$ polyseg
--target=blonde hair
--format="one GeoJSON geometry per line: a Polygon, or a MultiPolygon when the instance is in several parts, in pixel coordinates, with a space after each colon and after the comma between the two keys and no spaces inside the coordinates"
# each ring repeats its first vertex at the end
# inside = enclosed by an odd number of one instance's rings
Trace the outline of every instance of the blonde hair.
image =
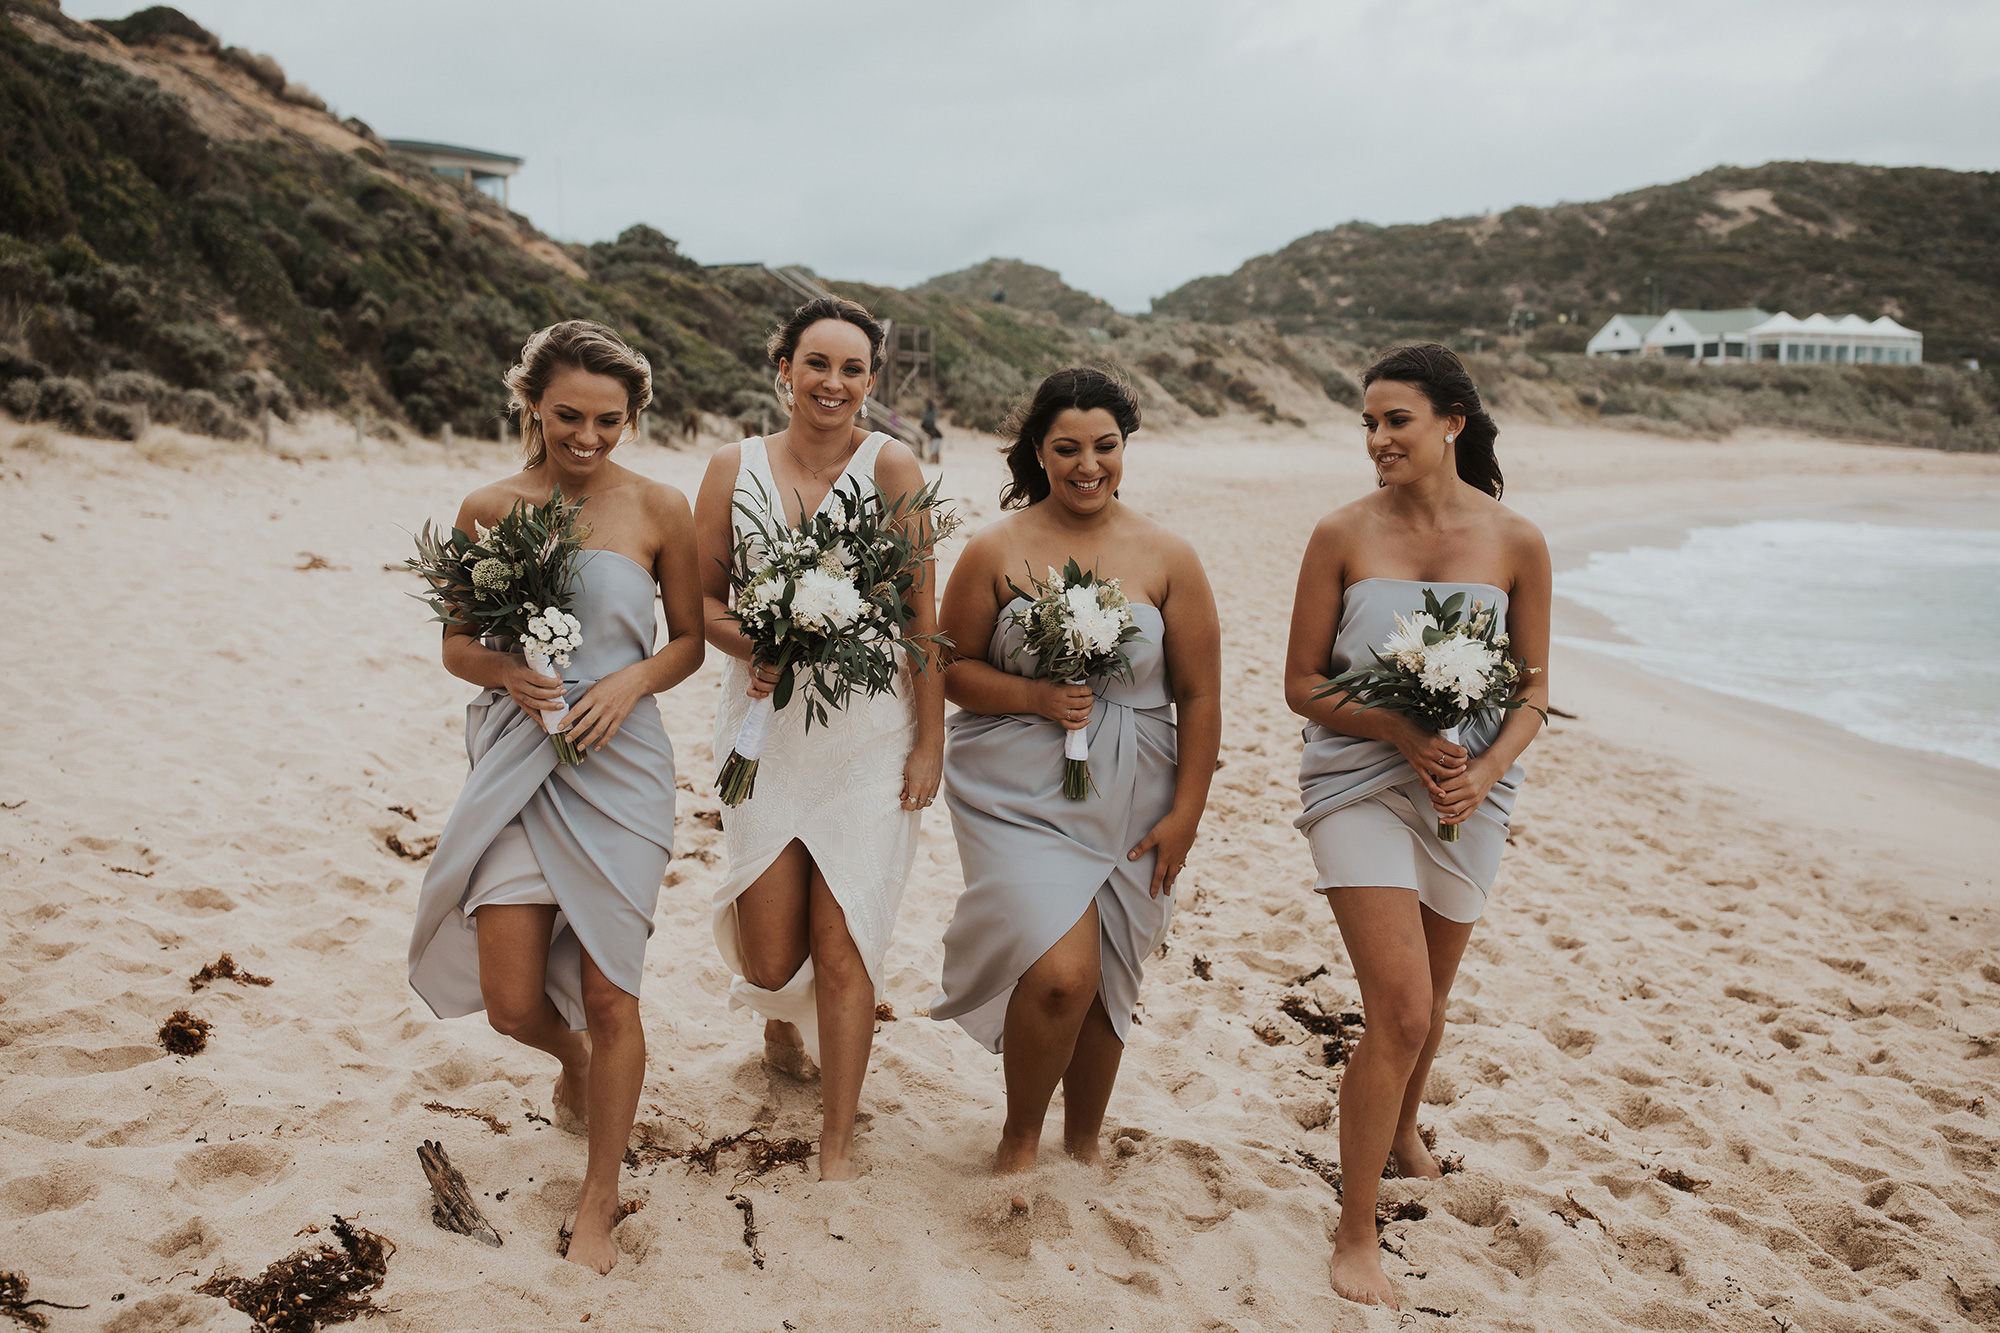
{"type": "Polygon", "coordinates": [[[546,459],[546,442],[532,404],[541,399],[557,371],[568,368],[618,379],[626,387],[628,420],[621,443],[635,432],[638,416],[652,400],[651,364],[610,328],[592,321],[572,320],[548,326],[532,335],[523,346],[519,361],[505,372],[502,379],[509,391],[509,407],[519,414],[526,467],[535,467],[546,459]]]}

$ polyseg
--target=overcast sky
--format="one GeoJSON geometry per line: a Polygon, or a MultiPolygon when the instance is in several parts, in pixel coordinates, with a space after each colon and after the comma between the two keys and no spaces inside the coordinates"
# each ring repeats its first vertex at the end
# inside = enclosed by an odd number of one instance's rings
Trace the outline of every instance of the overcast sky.
{"type": "Polygon", "coordinates": [[[512,202],[546,231],[572,241],[606,240],[637,220],[659,227],[699,261],[802,262],[829,276],[903,286],[997,255],[1036,262],[1129,311],[1192,277],[1225,271],[1308,232],[1356,218],[1387,224],[1604,196],[1730,164],[1804,158],[1986,170],[2000,169],[2000,5],[1986,0],[1520,0],[1340,0],[1043,2],[663,3],[658,0],[181,0],[180,7],[228,43],[270,53],[341,113],[366,119],[383,135],[465,144],[525,157],[512,202]]]}

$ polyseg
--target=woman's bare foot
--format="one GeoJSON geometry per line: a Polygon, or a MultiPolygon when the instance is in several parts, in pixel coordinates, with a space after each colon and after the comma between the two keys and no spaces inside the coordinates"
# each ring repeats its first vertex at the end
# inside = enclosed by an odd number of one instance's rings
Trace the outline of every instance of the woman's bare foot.
{"type": "Polygon", "coordinates": [[[830,1182],[857,1180],[861,1174],[851,1146],[843,1151],[828,1152],[823,1145],[820,1155],[820,1180],[830,1182]]]}
{"type": "Polygon", "coordinates": [[[1096,1135],[1086,1141],[1076,1144],[1066,1144],[1065,1151],[1070,1158],[1079,1164],[1087,1166],[1103,1166],[1103,1159],[1100,1140],[1096,1135]]]}
{"type": "Polygon", "coordinates": [[[586,1197],[579,1200],[578,1210],[570,1226],[566,1252],[563,1257],[569,1262],[588,1268],[602,1275],[610,1272],[618,1261],[618,1250],[611,1230],[623,1216],[614,1192],[607,1198],[586,1197]]]}
{"type": "Polygon", "coordinates": [[[803,1037],[796,1025],[775,1020],[766,1020],[764,1061],[767,1066],[802,1082],[819,1081],[821,1071],[805,1049],[803,1037]]]}
{"type": "MultiPolygon", "coordinates": [[[[1015,1138],[1004,1133],[995,1153],[994,1176],[1028,1174],[1034,1171],[1038,1159],[1039,1138],[1015,1138]]],[[[1031,1203],[1025,1194],[1016,1194],[1010,1202],[1016,1214],[1027,1214],[1031,1203]]]]}
{"type": "Polygon", "coordinates": [[[1413,1128],[1408,1134],[1397,1137],[1392,1147],[1390,1163],[1397,1177],[1413,1179],[1441,1179],[1443,1173],[1429,1149],[1413,1128]]]}
{"type": "Polygon", "coordinates": [[[588,1065],[579,1071],[565,1070],[555,1079],[551,1096],[551,1121],[558,1128],[573,1135],[588,1136],[587,1096],[588,1065]]]}
{"type": "Polygon", "coordinates": [[[1381,1266],[1379,1244],[1372,1234],[1365,1243],[1345,1242],[1337,1237],[1330,1263],[1331,1284],[1338,1295],[1360,1304],[1385,1306],[1391,1309],[1400,1309],[1396,1291],[1381,1266]]]}

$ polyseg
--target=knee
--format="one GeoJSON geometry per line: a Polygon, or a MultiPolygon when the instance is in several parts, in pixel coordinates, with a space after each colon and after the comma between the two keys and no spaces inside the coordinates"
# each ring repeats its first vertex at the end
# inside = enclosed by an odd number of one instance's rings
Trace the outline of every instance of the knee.
{"type": "Polygon", "coordinates": [[[640,1020],[637,998],[600,976],[587,979],[583,988],[583,1001],[587,1025],[594,1041],[612,1041],[638,1031],[640,1020]]]}
{"type": "Polygon", "coordinates": [[[1433,1011],[1428,996],[1393,999],[1367,1014],[1366,1033],[1382,1043],[1386,1051],[1401,1058],[1414,1060],[1429,1039],[1433,1022],[1433,1011]]]}
{"type": "Polygon", "coordinates": [[[541,1017],[544,997],[538,993],[532,996],[522,995],[486,996],[486,1014],[490,1025],[496,1032],[509,1037],[518,1037],[531,1029],[541,1017]]]}
{"type": "Polygon", "coordinates": [[[1083,968],[1051,968],[1023,983],[1029,1003],[1049,1017],[1068,1016],[1087,1008],[1095,997],[1100,979],[1095,973],[1083,968]]]}
{"type": "Polygon", "coordinates": [[[753,986],[766,991],[777,991],[783,989],[797,973],[804,961],[803,957],[787,954],[746,952],[742,961],[744,980],[753,986]]]}

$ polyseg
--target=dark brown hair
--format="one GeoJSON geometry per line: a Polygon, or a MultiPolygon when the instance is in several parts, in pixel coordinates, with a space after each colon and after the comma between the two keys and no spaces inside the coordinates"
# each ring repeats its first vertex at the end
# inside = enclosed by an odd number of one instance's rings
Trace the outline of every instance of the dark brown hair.
{"type": "Polygon", "coordinates": [[[1140,428],[1140,409],[1131,388],[1112,375],[1094,367],[1072,366],[1053,373],[1043,381],[1025,407],[1017,409],[1010,423],[1011,442],[1003,448],[1013,478],[1002,488],[1000,503],[1003,509],[1021,508],[1039,502],[1051,493],[1050,483],[1037,455],[1056,418],[1065,410],[1105,410],[1111,414],[1122,436],[1127,439],[1140,428]]]}
{"type": "Polygon", "coordinates": [[[1505,485],[1495,450],[1498,426],[1483,406],[1477,390],[1461,359],[1449,348],[1437,343],[1422,343],[1395,348],[1382,356],[1362,374],[1363,390],[1380,380],[1408,383],[1421,390],[1438,416],[1463,415],[1466,423],[1453,442],[1457,471],[1462,480],[1499,500],[1505,485]]]}
{"type": "Polygon", "coordinates": [[[802,335],[812,325],[824,320],[847,322],[862,330],[868,339],[871,351],[870,374],[879,372],[883,364],[884,330],[864,307],[853,301],[836,297],[821,297],[799,306],[788,319],[771,334],[766,344],[767,357],[773,366],[793,358],[802,335]]]}

